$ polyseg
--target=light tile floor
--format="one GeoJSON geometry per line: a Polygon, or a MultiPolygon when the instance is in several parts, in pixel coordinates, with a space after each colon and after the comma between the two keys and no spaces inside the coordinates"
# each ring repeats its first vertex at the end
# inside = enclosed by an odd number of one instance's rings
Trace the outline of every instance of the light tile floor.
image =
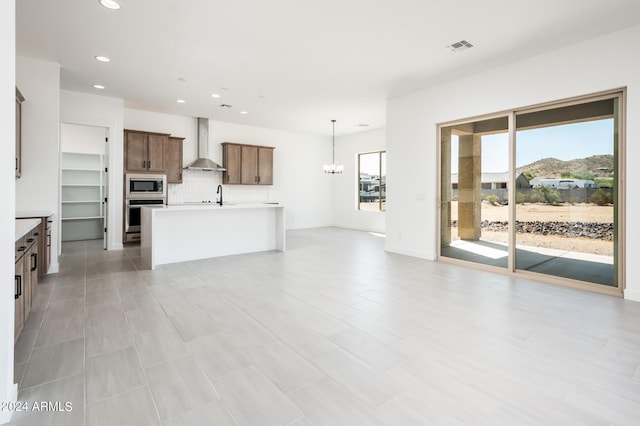
{"type": "Polygon", "coordinates": [[[44,278],[28,322],[16,346],[16,380],[20,385],[19,400],[28,403],[29,412],[16,412],[12,422],[17,425],[143,425],[238,424],[242,425],[479,424],[640,424],[640,304],[612,297],[387,253],[383,249],[383,239],[365,232],[328,228],[287,232],[287,252],[269,252],[203,260],[167,266],[154,271],[139,270],[139,248],[105,252],[98,241],[64,243],[60,273],[44,278]],[[34,403],[48,402],[45,411],[33,411],[34,403]]]}

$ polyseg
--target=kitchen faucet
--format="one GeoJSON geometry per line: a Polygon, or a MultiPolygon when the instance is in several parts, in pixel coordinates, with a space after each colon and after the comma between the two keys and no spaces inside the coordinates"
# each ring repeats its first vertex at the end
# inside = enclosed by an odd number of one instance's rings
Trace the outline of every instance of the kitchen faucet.
{"type": "Polygon", "coordinates": [[[217,194],[219,194],[219,200],[217,201],[217,205],[218,203],[221,207],[223,204],[222,187],[223,186],[219,184],[217,188],[217,194]]]}

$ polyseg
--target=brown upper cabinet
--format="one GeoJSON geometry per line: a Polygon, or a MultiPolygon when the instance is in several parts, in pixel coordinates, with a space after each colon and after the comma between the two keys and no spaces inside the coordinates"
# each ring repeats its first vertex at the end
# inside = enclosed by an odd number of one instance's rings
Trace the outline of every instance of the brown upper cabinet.
{"type": "Polygon", "coordinates": [[[21,160],[22,134],[22,102],[25,100],[18,88],[16,86],[16,99],[15,118],[16,122],[15,135],[16,139],[15,144],[15,177],[20,179],[22,164],[21,160]]]}
{"type": "Polygon", "coordinates": [[[165,148],[169,140],[169,134],[155,133],[130,130],[124,130],[124,151],[125,172],[140,172],[165,173],[165,148]]]}
{"type": "Polygon", "coordinates": [[[273,185],[273,147],[249,145],[223,142],[223,166],[226,170],[223,177],[223,183],[228,184],[267,185],[273,185]]]}
{"type": "Polygon", "coordinates": [[[166,169],[167,183],[182,183],[183,145],[184,138],[174,137],[169,137],[164,152],[164,164],[166,169]]]}

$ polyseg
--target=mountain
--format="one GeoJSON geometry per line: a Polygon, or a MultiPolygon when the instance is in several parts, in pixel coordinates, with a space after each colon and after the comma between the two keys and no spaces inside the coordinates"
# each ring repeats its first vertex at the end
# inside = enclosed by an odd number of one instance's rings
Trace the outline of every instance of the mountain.
{"type": "Polygon", "coordinates": [[[565,161],[554,158],[545,158],[524,166],[519,167],[516,169],[518,173],[523,173],[528,172],[535,177],[546,178],[560,177],[564,174],[573,174],[577,173],[584,174],[591,174],[604,177],[611,174],[605,170],[613,171],[614,167],[614,159],[613,155],[595,155],[590,157],[565,161]]]}

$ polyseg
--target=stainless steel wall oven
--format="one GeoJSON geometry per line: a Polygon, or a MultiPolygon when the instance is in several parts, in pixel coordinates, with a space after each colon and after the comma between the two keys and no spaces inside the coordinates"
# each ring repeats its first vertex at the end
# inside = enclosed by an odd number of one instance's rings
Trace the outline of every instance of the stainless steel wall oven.
{"type": "Polygon", "coordinates": [[[141,207],[144,206],[162,205],[166,204],[167,190],[166,179],[166,175],[140,174],[126,174],[125,179],[124,232],[124,242],[134,242],[140,240],[141,217],[141,207]]]}

